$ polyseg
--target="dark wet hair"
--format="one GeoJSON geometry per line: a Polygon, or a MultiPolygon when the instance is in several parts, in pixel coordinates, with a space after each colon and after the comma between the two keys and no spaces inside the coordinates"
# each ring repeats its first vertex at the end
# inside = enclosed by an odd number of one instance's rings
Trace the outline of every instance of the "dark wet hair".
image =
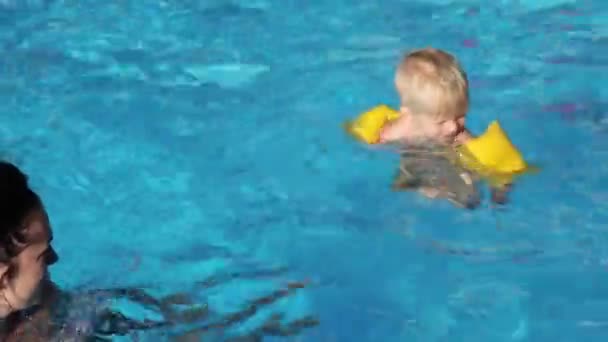
{"type": "Polygon", "coordinates": [[[34,210],[41,207],[41,201],[38,195],[29,187],[27,176],[17,167],[11,163],[4,161],[0,161],[0,262],[5,262],[18,254],[26,242],[23,232],[26,217],[34,210]]]}

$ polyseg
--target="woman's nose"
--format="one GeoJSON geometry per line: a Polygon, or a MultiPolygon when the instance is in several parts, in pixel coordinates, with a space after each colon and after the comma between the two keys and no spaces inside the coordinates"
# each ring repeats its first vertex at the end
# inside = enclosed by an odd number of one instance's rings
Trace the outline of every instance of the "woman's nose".
{"type": "Polygon", "coordinates": [[[49,248],[46,254],[45,259],[47,265],[51,265],[55,263],[59,260],[59,258],[56,252],[53,247],[49,247],[49,248]]]}

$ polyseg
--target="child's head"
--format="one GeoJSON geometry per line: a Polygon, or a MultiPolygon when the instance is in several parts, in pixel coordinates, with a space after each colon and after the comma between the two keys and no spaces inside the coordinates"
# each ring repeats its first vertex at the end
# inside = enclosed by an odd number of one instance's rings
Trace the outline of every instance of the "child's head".
{"type": "Polygon", "coordinates": [[[401,100],[401,112],[408,115],[412,123],[424,136],[450,143],[454,140],[457,135],[464,129],[465,116],[468,108],[468,83],[466,74],[461,67],[455,57],[448,53],[431,47],[411,52],[404,57],[396,71],[395,84],[401,100]]]}

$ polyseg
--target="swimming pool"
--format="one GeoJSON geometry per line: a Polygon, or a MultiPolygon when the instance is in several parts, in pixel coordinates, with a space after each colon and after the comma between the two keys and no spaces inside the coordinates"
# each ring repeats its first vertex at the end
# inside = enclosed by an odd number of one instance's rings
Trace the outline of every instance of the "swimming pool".
{"type": "MultiPolygon", "coordinates": [[[[608,4],[599,0],[494,2],[460,1],[384,1],[383,5],[346,1],[133,1],[61,1],[2,2],[2,53],[0,138],[3,154],[25,168],[47,203],[61,260],[53,269],[53,277],[63,288],[145,287],[161,293],[185,292],[207,307],[210,313],[193,327],[227,321],[234,312],[245,312],[242,317],[204,333],[209,341],[263,334],[267,341],[548,341],[603,341],[607,338],[608,261],[606,150],[608,146],[607,92],[608,4]],[[477,133],[496,117],[529,158],[544,168],[539,175],[520,179],[508,210],[481,209],[471,213],[388,189],[397,157],[358,146],[339,129],[344,120],[377,103],[395,104],[391,72],[402,50],[429,45],[447,49],[461,58],[471,81],[470,127],[477,133]],[[280,330],[277,325],[295,322],[293,331],[280,330]]],[[[159,341],[167,336],[151,332],[138,334],[139,340],[159,341]]],[[[144,315],[125,305],[125,315],[144,315]]]]}

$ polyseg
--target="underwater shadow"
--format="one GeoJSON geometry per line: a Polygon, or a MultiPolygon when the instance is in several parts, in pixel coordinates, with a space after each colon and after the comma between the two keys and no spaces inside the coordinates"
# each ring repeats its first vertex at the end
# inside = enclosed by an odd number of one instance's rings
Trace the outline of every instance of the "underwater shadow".
{"type": "MultiPolygon", "coordinates": [[[[160,335],[171,341],[197,341],[212,338],[227,341],[260,341],[269,336],[280,337],[297,336],[305,330],[318,326],[320,320],[314,315],[309,315],[290,321],[285,321],[285,315],[281,313],[274,314],[246,334],[227,337],[226,332],[238,327],[266,308],[308,287],[309,283],[297,281],[287,283],[284,287],[274,290],[267,294],[247,301],[240,310],[224,314],[216,312],[206,303],[195,299],[195,294],[178,292],[160,297],[155,296],[145,289],[137,287],[122,287],[68,292],[57,289],[57,294],[47,307],[23,314],[13,322],[23,324],[14,341],[111,341],[118,336],[129,337],[137,341],[142,334],[160,335]],[[153,312],[163,318],[153,320],[148,318],[138,319],[130,317],[116,308],[111,307],[110,302],[123,301],[153,312]]],[[[195,284],[195,290],[205,291],[243,277],[254,278],[263,278],[276,272],[262,271],[260,272],[226,274],[218,277],[211,277],[195,284]]]]}

